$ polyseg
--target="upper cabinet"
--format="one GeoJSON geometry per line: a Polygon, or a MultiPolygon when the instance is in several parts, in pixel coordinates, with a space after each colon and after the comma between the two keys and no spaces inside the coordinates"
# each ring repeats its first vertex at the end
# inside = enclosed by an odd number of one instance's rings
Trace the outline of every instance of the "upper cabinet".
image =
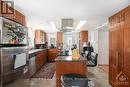
{"type": "Polygon", "coordinates": [[[1,7],[0,8],[1,11],[0,16],[7,18],[20,24],[26,26],[26,22],[25,17],[23,14],[16,10],[12,7],[8,5],[5,1],[2,1],[0,0],[1,7]]]}
{"type": "Polygon", "coordinates": [[[57,46],[60,47],[62,45],[63,41],[63,36],[62,32],[57,32],[57,46]]]}
{"type": "Polygon", "coordinates": [[[23,25],[26,25],[25,16],[18,11],[16,9],[14,14],[15,16],[14,17],[14,21],[23,25]]]}
{"type": "Polygon", "coordinates": [[[82,49],[84,44],[87,44],[88,40],[88,31],[81,31],[79,34],[79,47],[81,51],[82,49]]]}
{"type": "Polygon", "coordinates": [[[14,8],[13,8],[9,6],[8,5],[5,1],[2,1],[0,0],[0,6],[1,4],[0,9],[0,16],[7,18],[11,20],[15,19],[14,18],[14,8]]]}
{"type": "Polygon", "coordinates": [[[80,41],[82,45],[84,45],[82,44],[88,42],[88,31],[81,31],[79,37],[80,35],[79,39],[80,37],[80,41]]]}
{"type": "Polygon", "coordinates": [[[46,33],[44,31],[40,30],[35,30],[35,44],[45,44],[46,42],[46,33]]]}

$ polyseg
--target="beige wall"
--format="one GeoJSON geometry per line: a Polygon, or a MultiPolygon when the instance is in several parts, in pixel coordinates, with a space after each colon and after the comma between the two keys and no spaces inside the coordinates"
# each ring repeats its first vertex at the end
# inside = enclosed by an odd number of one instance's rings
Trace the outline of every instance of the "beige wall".
{"type": "Polygon", "coordinates": [[[55,45],[53,46],[57,46],[57,32],[52,32],[54,33],[47,33],[47,40],[49,48],[51,45],[51,38],[55,38],[55,40],[53,44],[55,45]]]}
{"type": "Polygon", "coordinates": [[[105,31],[103,30],[99,30],[98,35],[98,64],[109,64],[109,33],[106,29],[105,31]]]}
{"type": "Polygon", "coordinates": [[[89,40],[94,48],[94,52],[98,53],[98,30],[91,30],[93,31],[88,31],[88,42],[89,40]]]}
{"type": "Polygon", "coordinates": [[[88,36],[89,40],[92,44],[94,48],[94,52],[98,53],[98,64],[109,64],[109,36],[108,27],[104,26],[106,27],[102,27],[102,29],[90,31],[89,32],[88,36]]]}

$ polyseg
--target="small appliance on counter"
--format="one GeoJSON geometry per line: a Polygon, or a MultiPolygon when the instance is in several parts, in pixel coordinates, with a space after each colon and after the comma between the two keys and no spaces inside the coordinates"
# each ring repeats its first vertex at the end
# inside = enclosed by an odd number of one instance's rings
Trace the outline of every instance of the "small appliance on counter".
{"type": "Polygon", "coordinates": [[[26,78],[28,75],[28,55],[27,44],[28,46],[27,33],[28,35],[27,29],[26,27],[12,21],[2,17],[0,17],[0,87],[28,87],[29,80],[26,78]]]}

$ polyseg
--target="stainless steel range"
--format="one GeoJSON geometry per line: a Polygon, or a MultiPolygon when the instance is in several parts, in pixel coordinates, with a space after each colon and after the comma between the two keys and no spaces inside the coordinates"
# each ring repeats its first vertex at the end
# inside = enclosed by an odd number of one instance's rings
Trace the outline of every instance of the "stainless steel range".
{"type": "Polygon", "coordinates": [[[29,83],[28,81],[29,81],[27,77],[28,75],[28,54],[27,47],[28,43],[27,38],[27,28],[19,24],[7,19],[0,17],[0,87],[28,87],[29,83]]]}

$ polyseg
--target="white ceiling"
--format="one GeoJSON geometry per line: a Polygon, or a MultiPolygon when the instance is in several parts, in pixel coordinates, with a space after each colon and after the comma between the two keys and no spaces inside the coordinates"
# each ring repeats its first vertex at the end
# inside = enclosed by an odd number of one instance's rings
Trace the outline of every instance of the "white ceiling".
{"type": "Polygon", "coordinates": [[[29,27],[39,28],[43,28],[49,31],[52,31],[51,26],[50,28],[49,22],[53,22],[52,21],[55,23],[57,28],[59,28],[61,25],[61,18],[73,18],[74,20],[74,26],[76,26],[80,20],[87,20],[87,22],[85,26],[81,28],[84,30],[94,29],[107,21],[108,17],[109,17],[120,10],[124,8],[130,4],[130,0],[14,0],[15,4],[15,8],[21,12],[25,15],[27,19],[27,23],[29,27]]]}

